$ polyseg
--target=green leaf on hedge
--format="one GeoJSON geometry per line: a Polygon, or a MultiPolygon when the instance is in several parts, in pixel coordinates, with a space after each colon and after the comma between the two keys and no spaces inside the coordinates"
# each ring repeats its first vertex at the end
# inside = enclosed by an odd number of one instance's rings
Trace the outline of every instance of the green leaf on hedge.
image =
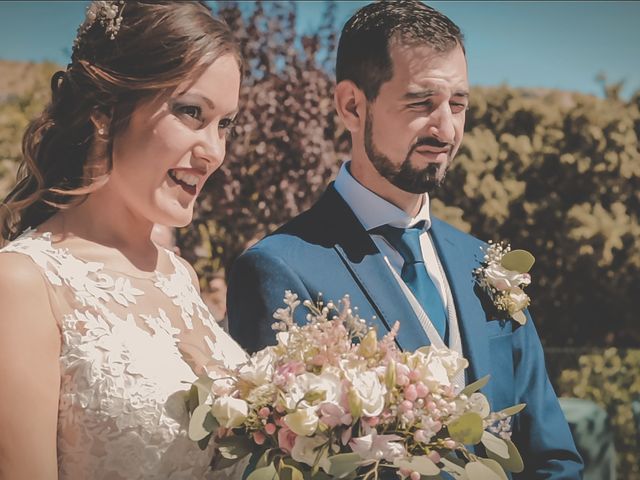
{"type": "Polygon", "coordinates": [[[522,273],[528,273],[535,262],[534,256],[529,252],[525,250],[513,250],[502,256],[501,264],[505,269],[522,273]]]}
{"type": "Polygon", "coordinates": [[[466,412],[461,416],[448,424],[447,427],[451,438],[464,444],[477,444],[481,440],[483,432],[483,424],[482,417],[478,414],[474,412],[466,412]]]}

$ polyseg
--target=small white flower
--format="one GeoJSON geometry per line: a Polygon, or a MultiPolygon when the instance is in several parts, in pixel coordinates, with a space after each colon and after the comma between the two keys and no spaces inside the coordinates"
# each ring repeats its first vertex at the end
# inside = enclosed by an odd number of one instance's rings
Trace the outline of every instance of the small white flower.
{"type": "Polygon", "coordinates": [[[397,458],[403,457],[406,453],[404,446],[397,441],[403,440],[401,436],[395,435],[378,435],[374,429],[370,434],[362,437],[352,439],[349,444],[354,453],[357,453],[362,458],[369,463],[383,459],[389,462],[393,462],[397,458]]]}
{"type": "Polygon", "coordinates": [[[285,424],[295,433],[300,436],[308,436],[314,434],[318,426],[319,419],[316,413],[316,407],[307,407],[295,411],[295,412],[287,414],[284,418],[285,424]]]}
{"type": "Polygon", "coordinates": [[[380,415],[384,407],[384,397],[386,393],[386,387],[380,381],[377,375],[374,371],[368,371],[362,372],[351,371],[347,375],[352,384],[353,390],[361,402],[363,416],[374,417],[380,415]]]}
{"type": "MultiPolygon", "coordinates": [[[[291,452],[291,457],[296,461],[310,466],[314,465],[318,457],[319,453],[318,447],[326,443],[328,439],[321,435],[311,437],[301,436],[296,437],[293,448],[291,452]]],[[[325,472],[329,472],[330,464],[327,453],[323,453],[318,463],[318,464],[325,472]]]]}
{"type": "Polygon", "coordinates": [[[235,428],[241,425],[247,417],[248,413],[248,403],[244,400],[227,396],[225,397],[220,397],[215,400],[211,408],[212,413],[221,426],[228,428],[235,428]]]}
{"type": "Polygon", "coordinates": [[[508,299],[509,297],[509,313],[512,314],[525,309],[529,304],[529,298],[527,294],[523,290],[519,288],[514,288],[509,291],[508,299]]]}

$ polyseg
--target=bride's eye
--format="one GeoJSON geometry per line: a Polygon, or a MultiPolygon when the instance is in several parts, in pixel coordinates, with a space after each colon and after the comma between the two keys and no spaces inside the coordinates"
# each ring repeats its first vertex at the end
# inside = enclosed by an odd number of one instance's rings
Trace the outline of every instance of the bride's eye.
{"type": "Polygon", "coordinates": [[[199,126],[203,124],[204,120],[202,108],[196,105],[187,105],[176,104],[174,107],[174,113],[178,116],[190,122],[199,126]]]}
{"type": "Polygon", "coordinates": [[[191,117],[197,120],[201,120],[202,118],[202,110],[201,108],[197,106],[188,105],[180,108],[181,112],[182,113],[191,117]]]}

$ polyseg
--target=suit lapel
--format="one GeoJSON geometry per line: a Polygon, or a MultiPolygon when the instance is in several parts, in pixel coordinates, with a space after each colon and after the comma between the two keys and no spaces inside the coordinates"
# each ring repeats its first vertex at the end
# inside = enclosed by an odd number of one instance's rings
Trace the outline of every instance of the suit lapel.
{"type": "MultiPolygon", "coordinates": [[[[473,381],[489,373],[489,362],[490,356],[488,339],[486,335],[486,315],[478,298],[474,292],[474,282],[472,271],[479,266],[473,251],[464,251],[460,241],[456,242],[451,238],[453,229],[439,220],[434,218],[430,232],[451,288],[463,342],[463,353],[470,363],[470,374],[468,374],[468,381],[473,381]]],[[[478,248],[470,244],[469,249],[478,248]]]]}
{"type": "Polygon", "coordinates": [[[323,198],[324,211],[331,219],[332,228],[337,239],[334,248],[350,272],[356,283],[374,308],[383,326],[389,331],[396,321],[400,321],[400,329],[396,340],[400,348],[407,350],[414,350],[430,342],[409,302],[391,273],[381,253],[351,210],[331,184],[323,198]]]}

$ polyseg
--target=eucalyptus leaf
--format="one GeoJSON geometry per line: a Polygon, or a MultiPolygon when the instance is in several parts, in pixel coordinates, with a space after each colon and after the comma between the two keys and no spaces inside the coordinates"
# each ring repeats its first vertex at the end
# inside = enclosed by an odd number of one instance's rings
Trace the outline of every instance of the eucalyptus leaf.
{"type": "Polygon", "coordinates": [[[192,385],[196,387],[198,396],[198,404],[202,404],[207,401],[211,393],[211,388],[213,384],[213,380],[206,375],[204,376],[200,376],[192,385]]]}
{"type": "Polygon", "coordinates": [[[502,480],[509,480],[505,472],[498,462],[495,461],[495,460],[483,458],[478,458],[478,461],[482,463],[485,466],[489,468],[502,480]]]}
{"type": "Polygon", "coordinates": [[[355,471],[360,465],[363,460],[357,453],[345,453],[327,457],[330,465],[328,474],[333,477],[342,478],[355,471]]]}
{"type": "Polygon", "coordinates": [[[483,434],[483,426],[482,417],[478,414],[474,412],[466,412],[461,416],[448,424],[447,427],[451,438],[464,444],[476,444],[480,442],[483,434]]]}
{"type": "Polygon", "coordinates": [[[487,375],[465,387],[460,393],[469,396],[484,387],[488,382],[490,378],[490,375],[487,375]]]}
{"type": "Polygon", "coordinates": [[[259,454],[260,455],[255,465],[255,469],[260,468],[268,466],[269,464],[273,462],[273,458],[270,458],[270,456],[273,451],[273,449],[267,449],[262,452],[263,453],[257,452],[253,453],[255,455],[259,454]]]}
{"type": "Polygon", "coordinates": [[[223,457],[219,452],[216,456],[212,465],[213,470],[223,470],[232,466],[239,462],[243,458],[237,458],[231,459],[223,457]]]}
{"type": "Polygon", "coordinates": [[[210,410],[209,410],[206,416],[205,417],[203,424],[203,428],[209,432],[212,432],[217,431],[220,425],[213,415],[210,410]]]}
{"type": "Polygon", "coordinates": [[[478,461],[474,461],[467,463],[465,467],[465,471],[468,476],[469,480],[506,480],[506,476],[502,477],[491,468],[479,460],[484,460],[479,458],[478,461]]]}
{"type": "Polygon", "coordinates": [[[440,468],[431,460],[425,456],[416,456],[407,458],[394,460],[394,465],[399,468],[403,468],[417,472],[424,476],[434,476],[440,474],[440,468]]]}
{"type": "Polygon", "coordinates": [[[273,464],[255,470],[248,476],[246,480],[279,480],[278,472],[273,464]]]}
{"type": "Polygon", "coordinates": [[[506,459],[502,458],[490,451],[487,451],[488,457],[496,461],[506,470],[515,473],[521,473],[524,469],[524,464],[521,456],[517,448],[513,442],[509,440],[504,440],[508,448],[508,458],[506,459]]]}
{"type": "Polygon", "coordinates": [[[217,442],[218,450],[222,456],[228,459],[240,459],[251,453],[254,448],[253,442],[245,437],[232,435],[221,439],[217,442]]]}
{"type": "Polygon", "coordinates": [[[212,434],[210,432],[210,434],[198,441],[197,444],[201,451],[207,449],[209,442],[209,441],[211,438],[212,434]]]}
{"type": "Polygon", "coordinates": [[[203,425],[207,414],[210,413],[210,407],[207,405],[200,405],[196,407],[191,416],[189,424],[188,433],[189,438],[194,441],[198,441],[209,435],[210,431],[206,430],[203,425]]]}
{"type": "Polygon", "coordinates": [[[295,467],[290,465],[282,465],[279,470],[278,475],[279,480],[304,480],[304,477],[301,471],[295,467]]]}
{"type": "Polygon", "coordinates": [[[446,458],[442,458],[440,462],[445,466],[441,469],[457,480],[469,480],[469,476],[467,474],[464,467],[462,467],[459,465],[446,458]]]}
{"type": "Polygon", "coordinates": [[[521,403],[504,409],[499,412],[499,413],[507,416],[511,416],[516,414],[523,410],[526,406],[526,403],[521,403]]]}
{"type": "Polygon", "coordinates": [[[508,459],[509,457],[508,447],[504,440],[491,433],[487,431],[483,431],[481,442],[487,450],[504,459],[508,459]]]}
{"type": "Polygon", "coordinates": [[[502,256],[501,264],[505,269],[522,273],[528,273],[535,262],[534,256],[529,252],[525,250],[513,250],[502,256]]]}

